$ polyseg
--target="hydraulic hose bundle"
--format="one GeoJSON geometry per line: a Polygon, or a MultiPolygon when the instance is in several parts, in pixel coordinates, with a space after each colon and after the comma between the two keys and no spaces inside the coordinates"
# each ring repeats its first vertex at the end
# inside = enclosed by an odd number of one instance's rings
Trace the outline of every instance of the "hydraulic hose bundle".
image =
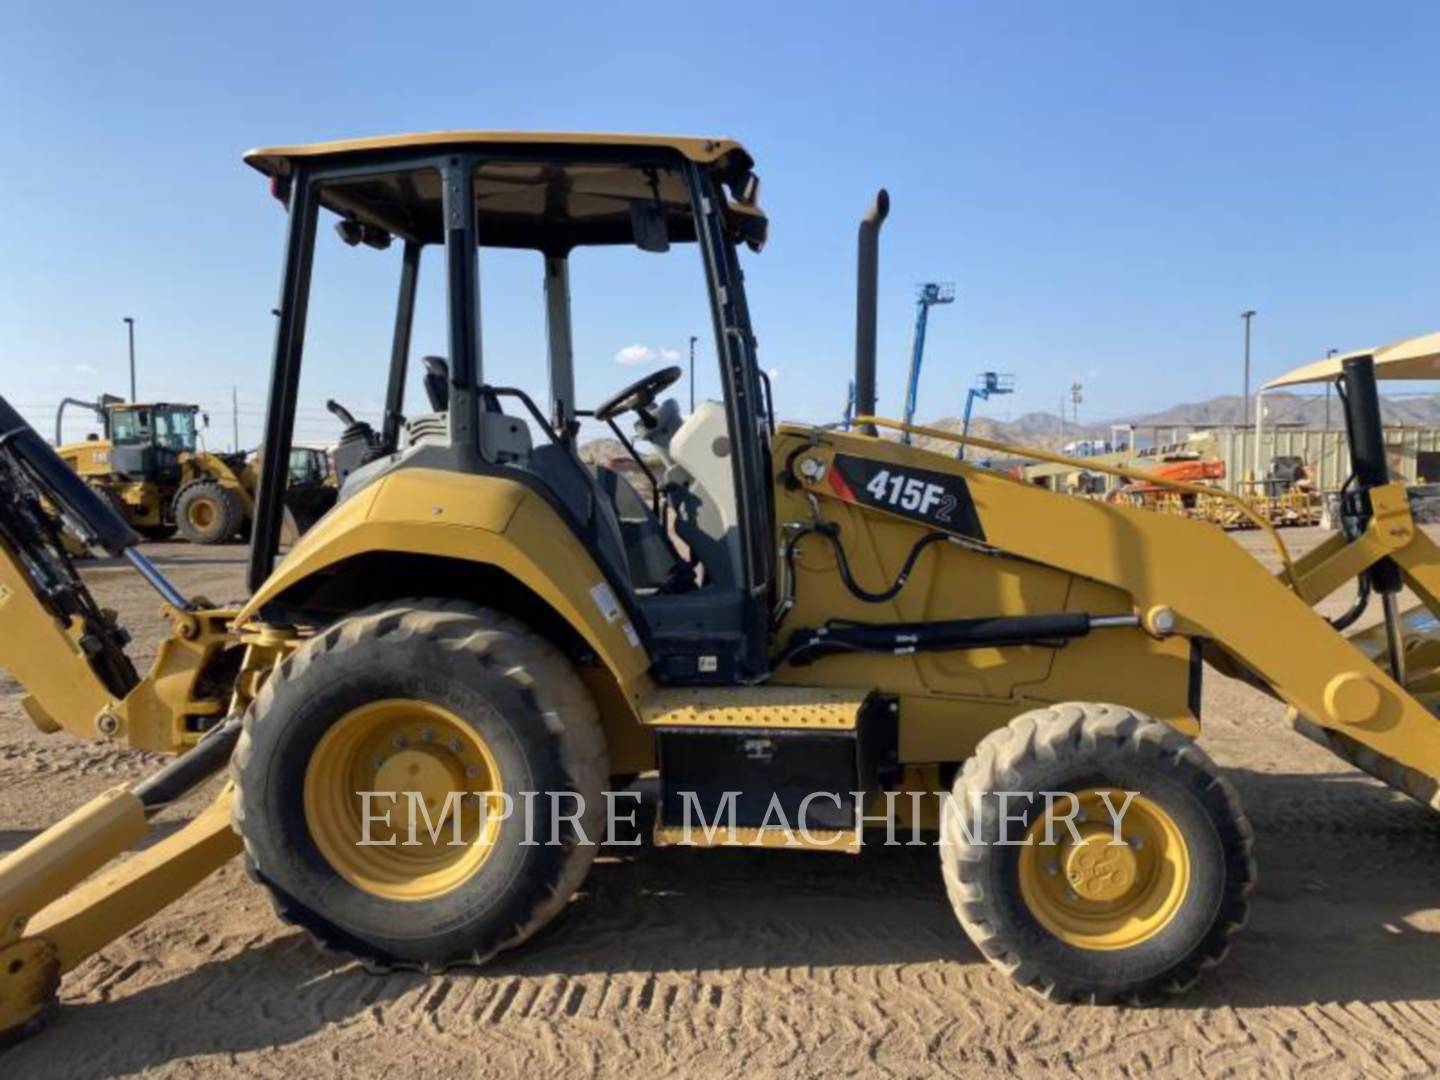
{"type": "Polygon", "coordinates": [[[834,551],[840,576],[847,589],[858,599],[868,603],[881,603],[892,599],[903,590],[920,554],[933,543],[955,540],[950,534],[938,531],[926,534],[917,541],[908,554],[897,577],[888,587],[877,592],[868,591],[856,581],[852,573],[844,547],[839,538],[839,526],[833,523],[820,521],[799,529],[787,543],[784,552],[788,580],[791,584],[792,600],[795,575],[795,556],[797,545],[805,536],[813,534],[825,537],[830,543],[834,551]]]}
{"type": "MultiPolygon", "coordinates": [[[[1083,611],[921,622],[877,624],[850,620],[830,620],[822,626],[796,629],[775,661],[775,668],[787,662],[800,666],[837,653],[908,655],[921,652],[1027,645],[1057,648],[1096,629],[1139,626],[1137,615],[1094,616],[1083,611]]],[[[796,575],[795,558],[799,541],[812,534],[826,538],[834,551],[838,573],[847,590],[857,599],[870,604],[889,602],[903,590],[922,552],[942,541],[970,546],[970,542],[941,530],[923,534],[911,547],[894,581],[880,591],[871,591],[856,582],[836,523],[817,521],[796,529],[784,547],[787,595],[777,612],[776,627],[794,604],[796,575]]],[[[995,555],[991,548],[980,549],[995,555]]]]}

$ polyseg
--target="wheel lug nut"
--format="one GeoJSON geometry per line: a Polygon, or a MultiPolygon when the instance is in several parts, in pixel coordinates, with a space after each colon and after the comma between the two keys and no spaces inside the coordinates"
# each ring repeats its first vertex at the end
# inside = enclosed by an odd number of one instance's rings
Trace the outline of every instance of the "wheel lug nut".
{"type": "Polygon", "coordinates": [[[467,766],[465,771],[467,778],[474,779],[480,775],[481,770],[479,765],[475,764],[471,764],[467,766]]]}
{"type": "Polygon", "coordinates": [[[1059,873],[1059,867],[1057,863],[1052,861],[1045,865],[1045,871],[1048,875],[1053,876],[1059,873]]]}
{"type": "Polygon", "coordinates": [[[461,748],[459,740],[455,738],[451,738],[447,744],[449,749],[453,753],[459,753],[461,748]]]}
{"type": "Polygon", "coordinates": [[[392,741],[392,746],[397,749],[403,748],[405,744],[404,738],[400,735],[396,735],[392,741]]]}
{"type": "Polygon", "coordinates": [[[433,740],[433,730],[427,727],[421,730],[420,737],[421,741],[427,743],[433,740]]]}

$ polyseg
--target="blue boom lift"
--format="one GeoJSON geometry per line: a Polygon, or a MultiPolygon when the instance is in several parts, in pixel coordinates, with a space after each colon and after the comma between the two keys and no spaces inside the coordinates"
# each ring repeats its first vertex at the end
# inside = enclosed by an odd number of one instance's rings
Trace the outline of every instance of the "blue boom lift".
{"type": "MultiPolygon", "coordinates": [[[[983,372],[978,376],[975,384],[968,390],[962,424],[962,437],[968,435],[974,402],[978,399],[987,401],[992,395],[1012,393],[1014,389],[1014,375],[992,372],[983,372]]],[[[960,443],[957,453],[957,458],[964,459],[965,445],[960,443]]]]}
{"type": "MultiPolygon", "coordinates": [[[[917,403],[918,387],[927,327],[929,310],[932,306],[953,303],[955,298],[954,284],[926,283],[920,286],[917,295],[917,312],[913,339],[912,354],[905,400],[904,421],[908,425],[913,423],[917,403]]],[[[902,435],[902,442],[908,445],[912,440],[908,431],[902,435]]]]}

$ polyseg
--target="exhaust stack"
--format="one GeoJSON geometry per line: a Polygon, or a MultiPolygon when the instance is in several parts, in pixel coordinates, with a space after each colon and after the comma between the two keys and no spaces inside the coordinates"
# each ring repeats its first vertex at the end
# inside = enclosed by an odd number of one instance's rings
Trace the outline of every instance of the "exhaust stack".
{"type": "MultiPolygon", "coordinates": [[[[890,206],[888,192],[881,187],[858,227],[855,378],[855,415],[873,415],[876,408],[876,354],[878,267],[878,242],[880,229],[888,215],[890,206]]],[[[866,434],[876,435],[874,424],[863,424],[860,429],[866,434]]]]}

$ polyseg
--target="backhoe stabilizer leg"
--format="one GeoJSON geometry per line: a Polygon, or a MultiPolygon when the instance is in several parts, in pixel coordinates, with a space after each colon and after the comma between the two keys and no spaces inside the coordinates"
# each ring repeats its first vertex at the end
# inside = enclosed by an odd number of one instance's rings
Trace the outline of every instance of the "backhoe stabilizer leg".
{"type": "Polygon", "coordinates": [[[227,723],[193,749],[138,785],[108,790],[0,861],[0,1043],[25,1034],[42,1017],[58,992],[62,975],[188,892],[240,851],[242,843],[231,827],[231,788],[227,784],[204,810],[176,832],[106,869],[107,864],[145,840],[148,816],[212,775],[228,758],[238,724],[227,723]]]}
{"type": "Polygon", "coordinates": [[[0,896],[50,901],[29,919],[7,903],[5,910],[13,913],[0,953],[0,1042],[25,1028],[42,1015],[55,998],[63,975],[188,892],[239,852],[242,844],[230,825],[231,792],[228,784],[212,804],[180,830],[74,888],[72,882],[92,871],[97,857],[102,865],[143,837],[144,819],[140,801],[123,788],[109,792],[39,836],[0,863],[0,896]],[[97,805],[105,801],[127,804],[124,815],[97,812],[97,805]],[[55,851],[74,851],[69,862],[56,861],[55,851]],[[129,828],[136,816],[140,821],[140,837],[129,828]]]}

